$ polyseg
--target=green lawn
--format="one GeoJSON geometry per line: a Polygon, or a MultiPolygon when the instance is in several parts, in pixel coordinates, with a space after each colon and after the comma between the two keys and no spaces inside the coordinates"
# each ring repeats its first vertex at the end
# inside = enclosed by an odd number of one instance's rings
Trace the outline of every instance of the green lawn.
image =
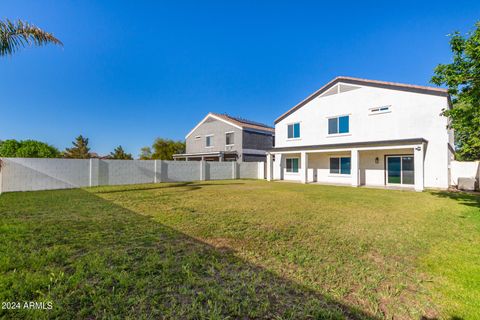
{"type": "Polygon", "coordinates": [[[396,191],[243,180],[188,183],[105,187],[86,189],[1,194],[0,199],[0,295],[2,301],[52,301],[52,310],[0,310],[1,318],[168,318],[223,319],[228,318],[407,319],[431,318],[480,319],[480,197],[461,193],[396,191]]]}

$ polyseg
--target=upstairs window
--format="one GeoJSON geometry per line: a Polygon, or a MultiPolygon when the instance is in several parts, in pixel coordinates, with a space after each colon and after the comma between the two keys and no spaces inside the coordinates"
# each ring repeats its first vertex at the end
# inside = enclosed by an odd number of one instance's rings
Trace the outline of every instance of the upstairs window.
{"type": "Polygon", "coordinates": [[[341,174],[350,175],[351,171],[351,158],[349,157],[333,157],[331,158],[330,159],[330,173],[333,174],[341,174]]]}
{"type": "Polygon", "coordinates": [[[298,173],[299,168],[298,163],[299,159],[297,158],[287,158],[286,161],[286,171],[292,173],[298,173]]]}
{"type": "Polygon", "coordinates": [[[213,145],[213,135],[208,135],[210,136],[206,136],[206,147],[212,147],[213,145]]]}
{"type": "Polygon", "coordinates": [[[378,114],[391,112],[391,106],[388,105],[386,106],[371,108],[370,110],[370,114],[378,114]]]}
{"type": "Polygon", "coordinates": [[[349,133],[349,116],[342,116],[340,117],[329,118],[328,120],[328,134],[338,134],[349,133]]]}
{"type": "Polygon", "coordinates": [[[234,143],[234,132],[230,132],[226,133],[226,145],[233,145],[234,143]]]}
{"type": "Polygon", "coordinates": [[[292,124],[289,124],[288,127],[288,139],[300,138],[300,123],[296,123],[292,124]]]}

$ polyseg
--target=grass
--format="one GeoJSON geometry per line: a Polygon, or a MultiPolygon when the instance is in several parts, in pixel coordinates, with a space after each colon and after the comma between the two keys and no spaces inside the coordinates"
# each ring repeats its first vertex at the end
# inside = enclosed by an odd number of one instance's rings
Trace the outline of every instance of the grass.
{"type": "Polygon", "coordinates": [[[0,310],[0,316],[6,318],[154,318],[214,319],[236,318],[397,319],[439,318],[466,319],[480,318],[480,196],[433,191],[421,193],[370,189],[239,180],[189,183],[125,186],[4,194],[0,196],[0,296],[2,301],[52,301],[52,310],[0,310]]]}

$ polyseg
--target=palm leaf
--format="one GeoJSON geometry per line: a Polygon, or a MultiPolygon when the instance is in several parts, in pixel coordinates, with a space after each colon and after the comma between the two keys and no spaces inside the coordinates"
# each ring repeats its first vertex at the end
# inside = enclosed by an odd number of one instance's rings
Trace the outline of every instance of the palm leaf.
{"type": "Polygon", "coordinates": [[[52,34],[26,22],[19,20],[14,22],[7,19],[4,21],[0,21],[0,56],[10,55],[14,53],[19,49],[29,45],[41,46],[49,43],[59,45],[63,45],[63,43],[52,34]]]}

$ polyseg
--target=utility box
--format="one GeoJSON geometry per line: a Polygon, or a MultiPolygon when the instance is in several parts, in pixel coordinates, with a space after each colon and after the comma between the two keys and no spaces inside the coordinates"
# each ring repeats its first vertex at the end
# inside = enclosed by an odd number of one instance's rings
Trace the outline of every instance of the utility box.
{"type": "Polygon", "coordinates": [[[459,177],[458,180],[458,188],[459,190],[470,191],[474,191],[476,188],[476,178],[474,177],[459,177]]]}

